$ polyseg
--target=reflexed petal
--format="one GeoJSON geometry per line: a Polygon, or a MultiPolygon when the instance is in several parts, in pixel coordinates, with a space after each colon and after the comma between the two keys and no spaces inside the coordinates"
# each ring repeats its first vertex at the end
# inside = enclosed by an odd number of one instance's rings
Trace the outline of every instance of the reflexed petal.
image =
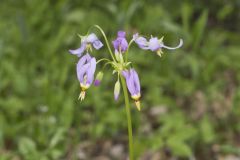
{"type": "Polygon", "coordinates": [[[93,42],[98,40],[97,36],[93,33],[92,33],[88,35],[86,39],[87,42],[89,43],[93,43],[93,42]]]}
{"type": "Polygon", "coordinates": [[[121,48],[121,52],[125,52],[126,51],[128,47],[128,43],[126,39],[124,38],[118,38],[112,42],[115,49],[115,50],[119,50],[119,48],[121,48]]]}
{"type": "Polygon", "coordinates": [[[133,94],[134,93],[134,89],[133,76],[132,76],[130,71],[128,70],[124,70],[126,71],[122,71],[122,73],[125,78],[127,85],[127,87],[130,93],[133,94]]]}
{"type": "Polygon", "coordinates": [[[146,38],[143,37],[139,37],[135,39],[135,43],[142,49],[146,49],[144,50],[149,49],[148,44],[148,40],[147,42],[146,38]]]}
{"type": "Polygon", "coordinates": [[[128,47],[128,43],[126,39],[124,38],[121,39],[121,45],[120,43],[121,47],[121,51],[125,52],[126,51],[128,47]]]}
{"type": "Polygon", "coordinates": [[[183,40],[181,38],[180,41],[178,45],[179,46],[173,47],[165,46],[163,43],[162,47],[170,50],[172,50],[177,49],[181,47],[182,47],[183,43],[183,40]]]}
{"type": "Polygon", "coordinates": [[[80,59],[77,64],[77,75],[78,79],[82,84],[83,82],[83,78],[87,70],[90,65],[88,62],[91,60],[91,57],[88,53],[86,54],[82,57],[80,59]]]}
{"type": "Polygon", "coordinates": [[[85,50],[86,48],[86,43],[82,43],[80,47],[80,48],[73,50],[69,50],[70,53],[78,56],[79,58],[85,50]]]}
{"type": "Polygon", "coordinates": [[[90,63],[91,57],[88,52],[86,55],[86,59],[88,63],[89,61],[90,63]]]}
{"type": "Polygon", "coordinates": [[[122,75],[126,78],[124,79],[128,79],[129,75],[127,70],[122,71],[122,75]]]}
{"type": "Polygon", "coordinates": [[[131,69],[132,71],[134,81],[135,87],[135,91],[136,93],[134,94],[139,94],[140,92],[140,83],[139,78],[137,72],[133,69],[131,69]]]}
{"type": "Polygon", "coordinates": [[[84,65],[79,65],[79,62],[77,65],[77,76],[80,83],[83,83],[84,81],[84,75],[85,75],[87,70],[90,66],[90,64],[88,63],[84,65]]]}
{"type": "Polygon", "coordinates": [[[119,48],[120,41],[121,40],[117,39],[113,41],[112,42],[112,43],[114,47],[115,50],[118,50],[119,48]]]}
{"type": "Polygon", "coordinates": [[[133,69],[128,70],[122,71],[122,74],[125,78],[127,85],[128,91],[130,92],[131,96],[140,94],[140,85],[139,78],[136,71],[133,69]]]}
{"type": "Polygon", "coordinates": [[[119,51],[120,52],[124,52],[126,51],[128,47],[128,43],[125,37],[126,33],[123,31],[119,31],[118,33],[118,37],[113,41],[112,42],[113,45],[115,50],[119,51]]]}
{"type": "Polygon", "coordinates": [[[135,94],[135,90],[134,81],[133,74],[130,73],[129,77],[130,78],[126,79],[128,89],[131,95],[134,95],[135,94]]]}
{"type": "Polygon", "coordinates": [[[93,47],[98,50],[99,49],[103,46],[102,42],[99,40],[97,40],[93,42],[93,47]]]}
{"type": "Polygon", "coordinates": [[[135,41],[139,36],[138,32],[137,34],[136,32],[133,36],[133,40],[135,41]]]}
{"type": "Polygon", "coordinates": [[[89,64],[90,64],[89,68],[88,68],[86,73],[87,75],[87,84],[92,84],[92,83],[94,79],[94,75],[96,68],[96,59],[95,58],[91,58],[91,60],[89,64]]]}
{"type": "Polygon", "coordinates": [[[91,59],[90,55],[88,54],[87,54],[83,56],[79,59],[77,66],[78,64],[79,69],[80,68],[87,62],[91,59]]]}
{"type": "Polygon", "coordinates": [[[149,48],[151,51],[155,51],[159,49],[160,47],[161,49],[161,46],[157,38],[155,37],[154,37],[150,39],[149,42],[149,48]]]}

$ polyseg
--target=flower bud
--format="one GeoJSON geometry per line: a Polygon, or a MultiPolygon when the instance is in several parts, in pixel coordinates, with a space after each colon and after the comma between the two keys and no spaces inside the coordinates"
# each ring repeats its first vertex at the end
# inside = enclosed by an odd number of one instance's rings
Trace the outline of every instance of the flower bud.
{"type": "Polygon", "coordinates": [[[115,56],[117,61],[120,61],[120,54],[116,49],[115,51],[115,56]]]}
{"type": "Polygon", "coordinates": [[[100,73],[99,71],[95,79],[94,84],[95,86],[99,86],[103,77],[103,72],[100,71],[100,73]]]}
{"type": "Polygon", "coordinates": [[[114,89],[114,97],[115,101],[117,101],[119,97],[120,91],[120,83],[118,80],[115,84],[114,89]]]}

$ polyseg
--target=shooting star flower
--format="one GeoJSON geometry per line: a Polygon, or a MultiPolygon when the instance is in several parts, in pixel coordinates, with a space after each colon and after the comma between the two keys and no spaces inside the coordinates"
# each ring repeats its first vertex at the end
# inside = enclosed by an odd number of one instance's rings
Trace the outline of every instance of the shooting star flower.
{"type": "Polygon", "coordinates": [[[96,68],[96,59],[88,54],[87,54],[80,58],[80,59],[77,64],[77,76],[80,83],[81,91],[80,96],[79,94],[79,99],[82,101],[85,97],[85,91],[89,88],[92,83],[94,79],[94,75],[96,68]]]}
{"type": "Polygon", "coordinates": [[[131,69],[122,71],[122,74],[125,78],[127,85],[128,91],[130,92],[131,96],[131,97],[135,102],[137,108],[138,110],[142,109],[140,107],[140,99],[141,95],[140,90],[140,83],[138,75],[136,71],[132,68],[131,69]]]}
{"type": "Polygon", "coordinates": [[[123,31],[118,31],[118,37],[112,42],[115,50],[115,54],[116,52],[119,53],[123,53],[127,50],[128,46],[128,43],[125,37],[126,35],[127,34],[123,31]]]}
{"type": "Polygon", "coordinates": [[[96,49],[98,50],[99,49],[103,46],[102,42],[100,41],[94,33],[92,33],[86,36],[81,36],[81,44],[80,48],[73,50],[69,50],[70,53],[74,55],[78,55],[76,56],[81,57],[82,53],[86,50],[88,51],[86,52],[92,51],[92,46],[96,49]]]}
{"type": "Polygon", "coordinates": [[[161,56],[163,52],[162,53],[162,48],[168,49],[170,50],[174,50],[179,48],[182,47],[183,43],[183,41],[181,38],[179,43],[176,47],[172,47],[166,46],[163,42],[163,38],[162,36],[159,40],[157,37],[151,37],[149,41],[147,41],[147,39],[138,35],[138,33],[137,33],[133,35],[133,39],[135,42],[139,47],[140,48],[146,50],[150,50],[155,52],[160,56],[161,56]]]}

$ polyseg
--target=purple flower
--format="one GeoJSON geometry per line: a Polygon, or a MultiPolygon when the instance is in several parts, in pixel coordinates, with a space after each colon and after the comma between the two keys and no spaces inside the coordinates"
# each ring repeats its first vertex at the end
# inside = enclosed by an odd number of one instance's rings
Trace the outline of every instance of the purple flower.
{"type": "Polygon", "coordinates": [[[126,70],[122,71],[122,75],[125,77],[128,89],[130,93],[132,98],[135,100],[140,98],[140,84],[138,75],[136,71],[132,68],[130,70],[126,70]]]}
{"type": "Polygon", "coordinates": [[[183,41],[181,38],[179,43],[178,46],[174,47],[170,47],[165,45],[164,44],[162,40],[163,40],[163,38],[159,39],[156,37],[151,37],[149,41],[146,40],[146,38],[139,36],[137,32],[136,34],[133,35],[133,39],[138,46],[142,49],[147,50],[156,51],[160,56],[161,54],[161,49],[164,48],[171,50],[177,49],[181,47],[183,45],[183,41]]]}
{"type": "Polygon", "coordinates": [[[128,47],[128,43],[125,37],[126,35],[127,34],[123,31],[118,31],[118,35],[117,39],[116,39],[112,42],[115,49],[115,53],[116,52],[124,53],[127,49],[128,47]]]}
{"type": "Polygon", "coordinates": [[[69,50],[70,53],[78,56],[79,58],[86,49],[87,51],[90,50],[91,52],[92,48],[92,44],[94,48],[98,50],[99,49],[103,46],[102,42],[100,41],[94,33],[91,33],[90,35],[82,37],[81,40],[81,44],[80,48],[73,50],[69,50]]]}
{"type": "Polygon", "coordinates": [[[94,79],[94,74],[96,67],[96,59],[88,54],[87,54],[80,58],[80,59],[77,64],[77,76],[80,83],[80,84],[82,91],[79,96],[80,99],[83,100],[85,96],[85,90],[87,90],[90,86],[92,83],[94,79]]]}
{"type": "Polygon", "coordinates": [[[132,68],[130,70],[126,70],[122,71],[122,75],[125,77],[127,85],[127,87],[131,95],[131,98],[135,100],[136,105],[139,110],[140,110],[140,102],[139,100],[141,96],[140,89],[140,83],[138,75],[136,71],[132,68]]]}

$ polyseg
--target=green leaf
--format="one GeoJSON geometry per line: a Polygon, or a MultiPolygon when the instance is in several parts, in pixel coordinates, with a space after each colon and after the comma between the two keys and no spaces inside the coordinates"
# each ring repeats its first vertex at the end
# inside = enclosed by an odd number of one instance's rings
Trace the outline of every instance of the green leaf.
{"type": "Polygon", "coordinates": [[[203,11],[201,15],[198,19],[196,23],[194,24],[193,31],[192,33],[194,42],[193,45],[194,50],[196,50],[198,48],[201,41],[204,35],[204,30],[207,24],[208,16],[208,11],[206,10],[204,11],[203,11]]]}
{"type": "Polygon", "coordinates": [[[204,143],[209,143],[213,142],[213,141],[215,138],[215,134],[210,121],[207,116],[205,117],[204,117],[200,124],[200,130],[202,139],[204,143]]]}
{"type": "Polygon", "coordinates": [[[188,3],[183,3],[181,10],[181,14],[183,23],[183,28],[186,33],[189,33],[190,23],[191,21],[190,20],[192,15],[193,9],[192,11],[193,7],[188,3]]]}
{"type": "Polygon", "coordinates": [[[18,143],[18,147],[21,154],[25,156],[31,155],[35,153],[36,153],[36,146],[35,142],[31,139],[27,137],[24,137],[20,139],[18,143]]]}
{"type": "Polygon", "coordinates": [[[175,138],[172,138],[168,140],[167,143],[167,144],[170,148],[175,156],[186,157],[190,157],[192,154],[191,148],[186,144],[182,141],[179,141],[179,140],[175,138]]]}
{"type": "Polygon", "coordinates": [[[53,149],[55,150],[51,150],[51,155],[52,159],[59,159],[59,157],[63,154],[61,150],[53,149]]]}
{"type": "Polygon", "coordinates": [[[50,145],[48,145],[52,148],[56,146],[64,137],[65,129],[63,128],[59,128],[56,132],[54,136],[52,138],[50,142],[50,145]]]}

